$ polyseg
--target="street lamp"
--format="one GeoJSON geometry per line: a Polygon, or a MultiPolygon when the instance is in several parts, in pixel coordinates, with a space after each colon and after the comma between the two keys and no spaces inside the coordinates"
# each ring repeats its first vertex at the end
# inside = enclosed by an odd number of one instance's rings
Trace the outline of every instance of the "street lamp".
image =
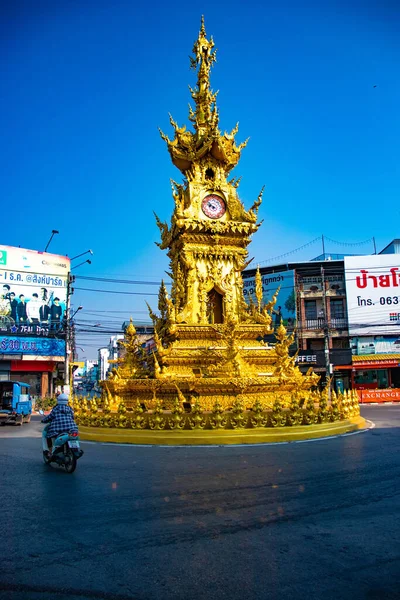
{"type": "Polygon", "coordinates": [[[77,268],[82,265],[87,263],[90,264],[91,264],[91,260],[89,259],[85,261],[84,260],[81,264],[80,262],[79,264],[72,267],[71,266],[71,270],[77,268]]]}
{"type": "Polygon", "coordinates": [[[70,319],[71,321],[77,313],[79,311],[83,309],[83,306],[79,306],[71,316],[70,319]]]}
{"type": "Polygon", "coordinates": [[[82,253],[81,253],[70,259],[72,261],[79,257],[80,257],[88,253],[91,253],[89,254],[93,255],[93,251],[90,249],[86,251],[82,253]]]}
{"type": "Polygon", "coordinates": [[[51,236],[45,248],[44,252],[47,252],[47,250],[51,242],[53,237],[55,234],[59,234],[59,231],[53,229],[52,232],[51,236]]]}

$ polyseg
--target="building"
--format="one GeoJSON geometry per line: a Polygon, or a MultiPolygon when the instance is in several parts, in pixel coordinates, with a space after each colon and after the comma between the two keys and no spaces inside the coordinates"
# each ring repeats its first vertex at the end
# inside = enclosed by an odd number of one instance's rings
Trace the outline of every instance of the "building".
{"type": "Polygon", "coordinates": [[[379,254],[400,254],[400,239],[396,239],[391,242],[382,250],[381,250],[379,254]]]}
{"type": "Polygon", "coordinates": [[[370,400],[375,396],[370,390],[394,389],[400,390],[400,254],[396,251],[400,250],[399,240],[394,240],[377,255],[353,257],[345,257],[346,291],[347,296],[349,336],[352,353],[352,379],[354,387],[360,390],[368,390],[370,400]]]}
{"type": "MultiPolygon", "coordinates": [[[[261,268],[265,300],[270,299],[280,285],[277,302],[274,308],[275,326],[282,322],[289,330],[294,329],[296,333],[296,343],[293,347],[293,353],[297,352],[297,360],[300,367],[306,371],[311,365],[325,383],[327,374],[333,376],[336,389],[369,389],[400,388],[400,314],[394,308],[398,302],[400,308],[400,296],[396,288],[400,286],[400,280],[395,277],[400,269],[398,255],[400,251],[400,240],[394,240],[377,255],[359,256],[325,254],[306,262],[296,262],[261,268]],[[372,274],[371,285],[376,297],[362,298],[361,291],[369,266],[372,274]],[[379,289],[380,276],[385,286],[379,289]]],[[[244,295],[254,294],[254,280],[256,269],[243,271],[244,295]]]]}
{"type": "Polygon", "coordinates": [[[101,381],[107,379],[107,374],[109,370],[109,364],[108,360],[110,356],[110,352],[108,347],[98,348],[98,380],[101,381]]]}
{"type": "Polygon", "coordinates": [[[109,372],[113,369],[115,363],[110,361],[117,361],[120,357],[121,348],[119,342],[124,339],[124,335],[122,333],[110,337],[108,345],[98,350],[97,373],[98,381],[106,380],[109,372]]]}
{"type": "Polygon", "coordinates": [[[31,395],[44,396],[51,395],[60,379],[64,367],[66,352],[65,340],[66,336],[66,322],[68,302],[68,282],[70,267],[70,260],[63,256],[8,246],[0,246],[0,379],[4,380],[8,379],[22,381],[31,385],[31,395]]]}
{"type": "MultiPolygon", "coordinates": [[[[294,330],[296,343],[291,350],[296,353],[299,366],[305,373],[311,366],[322,378],[325,383],[327,371],[329,376],[335,371],[335,384],[338,389],[348,389],[351,385],[348,366],[351,374],[351,352],[348,332],[344,266],[344,260],[328,258],[324,260],[318,259],[306,262],[296,262],[261,268],[261,272],[265,300],[270,299],[279,287],[277,301],[273,311],[275,328],[282,322],[288,330],[294,330]]],[[[257,269],[243,271],[245,297],[253,292],[252,285],[257,269]]],[[[273,342],[275,337],[271,336],[268,341],[273,342]]]]}

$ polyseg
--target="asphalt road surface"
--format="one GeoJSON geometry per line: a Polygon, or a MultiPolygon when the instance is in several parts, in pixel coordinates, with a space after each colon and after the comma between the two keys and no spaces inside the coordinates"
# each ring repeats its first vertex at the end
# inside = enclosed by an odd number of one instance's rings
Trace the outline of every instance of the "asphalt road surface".
{"type": "Polygon", "coordinates": [[[388,405],[363,408],[363,415],[377,424],[375,428],[364,433],[324,441],[245,447],[192,447],[186,448],[140,447],[82,443],[85,453],[73,475],[42,463],[40,435],[41,427],[37,416],[28,426],[0,428],[0,459],[1,479],[0,598],[10,600],[198,600],[366,599],[371,600],[400,599],[400,406],[388,405]]]}

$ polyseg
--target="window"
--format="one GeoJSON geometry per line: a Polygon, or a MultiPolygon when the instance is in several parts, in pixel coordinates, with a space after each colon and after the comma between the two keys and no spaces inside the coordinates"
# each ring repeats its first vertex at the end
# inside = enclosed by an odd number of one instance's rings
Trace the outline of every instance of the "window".
{"type": "Polygon", "coordinates": [[[330,304],[331,318],[338,318],[342,319],[345,317],[344,310],[344,303],[343,299],[330,299],[330,304]]]}
{"type": "Polygon", "coordinates": [[[304,304],[305,306],[305,318],[308,320],[317,318],[317,307],[316,300],[305,300],[304,304]]]}
{"type": "Polygon", "coordinates": [[[323,340],[313,339],[307,339],[307,350],[323,350],[324,348],[324,342],[323,340]]]}
{"type": "Polygon", "coordinates": [[[347,338],[333,338],[332,341],[332,348],[337,349],[348,349],[350,348],[349,339],[347,338]]]}

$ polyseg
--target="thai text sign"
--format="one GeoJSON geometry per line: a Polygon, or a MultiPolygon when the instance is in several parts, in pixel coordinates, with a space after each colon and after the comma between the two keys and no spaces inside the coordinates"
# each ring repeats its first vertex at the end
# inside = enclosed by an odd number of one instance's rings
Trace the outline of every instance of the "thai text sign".
{"type": "Polygon", "coordinates": [[[57,338],[37,338],[33,337],[29,338],[25,338],[10,336],[0,336],[0,355],[5,354],[9,355],[16,354],[23,354],[45,356],[54,356],[63,357],[65,354],[65,341],[57,338]]]}
{"type": "Polygon", "coordinates": [[[70,268],[70,261],[67,257],[24,249],[0,245],[0,335],[9,335],[19,337],[56,337],[63,331],[63,319],[66,307],[68,283],[68,275],[70,268]]]}
{"type": "Polygon", "coordinates": [[[345,257],[345,272],[346,282],[349,334],[362,336],[387,334],[395,336],[400,335],[400,264],[399,255],[393,254],[381,255],[345,257]]]}

